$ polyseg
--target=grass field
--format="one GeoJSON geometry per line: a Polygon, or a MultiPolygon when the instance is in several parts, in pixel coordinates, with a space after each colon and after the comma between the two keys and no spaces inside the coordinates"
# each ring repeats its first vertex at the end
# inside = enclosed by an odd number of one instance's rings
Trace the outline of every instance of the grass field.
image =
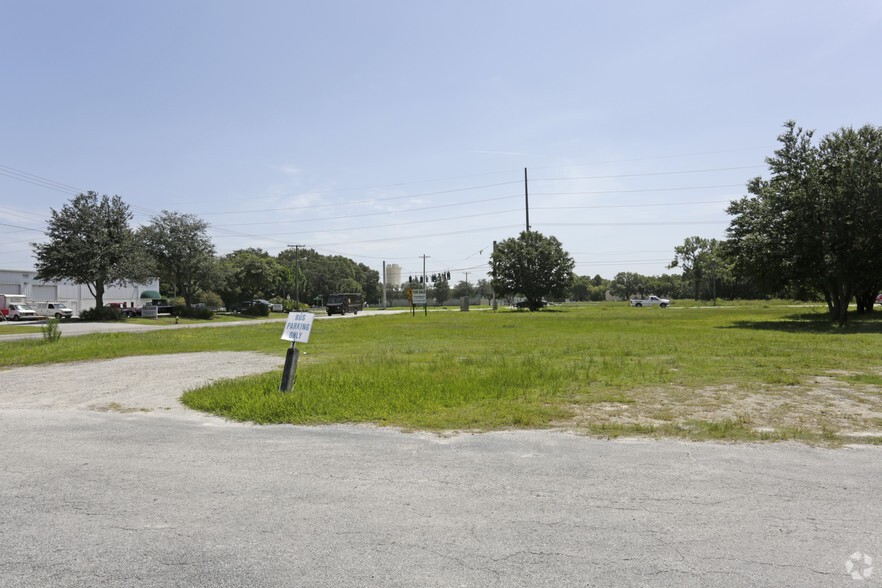
{"type": "MultiPolygon", "coordinates": [[[[316,321],[309,344],[302,344],[297,385],[292,393],[277,392],[282,372],[218,383],[184,394],[186,405],[233,419],[263,423],[303,423],[364,422],[435,431],[557,427],[602,436],[636,435],[675,436],[693,439],[796,440],[821,443],[882,442],[882,318],[855,320],[843,328],[829,324],[822,308],[792,308],[781,305],[749,305],[661,309],[602,304],[577,308],[559,307],[538,313],[502,311],[442,312],[365,317],[349,320],[316,321]]],[[[128,355],[207,350],[256,350],[285,356],[280,324],[236,327],[70,337],[50,346],[39,341],[4,342],[0,366],[128,355]]]]}

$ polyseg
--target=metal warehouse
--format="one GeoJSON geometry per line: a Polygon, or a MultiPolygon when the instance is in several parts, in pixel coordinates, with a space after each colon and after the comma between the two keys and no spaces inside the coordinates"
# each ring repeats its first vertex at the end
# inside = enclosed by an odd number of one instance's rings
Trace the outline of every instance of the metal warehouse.
{"type": "MultiPolygon", "coordinates": [[[[95,299],[85,284],[75,284],[69,281],[47,282],[36,279],[36,270],[0,270],[0,294],[24,294],[29,302],[50,301],[62,302],[73,310],[75,314],[95,306],[95,299]]],[[[147,291],[159,291],[159,280],[154,280],[145,284],[132,284],[124,286],[107,286],[103,298],[105,304],[113,302],[127,303],[137,306],[141,306],[140,295],[147,291]]]]}

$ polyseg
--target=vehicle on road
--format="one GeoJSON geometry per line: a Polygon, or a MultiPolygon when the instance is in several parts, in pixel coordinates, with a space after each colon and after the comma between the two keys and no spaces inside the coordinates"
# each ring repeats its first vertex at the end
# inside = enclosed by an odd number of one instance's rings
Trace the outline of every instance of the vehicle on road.
{"type": "Polygon", "coordinates": [[[34,307],[38,315],[57,318],[55,319],[69,319],[73,317],[73,310],[62,303],[53,301],[42,301],[34,303],[34,307]]]}
{"type": "Polygon", "coordinates": [[[644,299],[631,299],[630,305],[634,307],[653,306],[658,306],[664,308],[670,305],[670,300],[657,297],[653,295],[648,298],[644,299]]]}
{"type": "Polygon", "coordinates": [[[335,293],[329,295],[326,307],[328,316],[335,314],[340,314],[344,315],[348,312],[356,314],[363,309],[363,301],[362,294],[358,293],[335,293]]]}

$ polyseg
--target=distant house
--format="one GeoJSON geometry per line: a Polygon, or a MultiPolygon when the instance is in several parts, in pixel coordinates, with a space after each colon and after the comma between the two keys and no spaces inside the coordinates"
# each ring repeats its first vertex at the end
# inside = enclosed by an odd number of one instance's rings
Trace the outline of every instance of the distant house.
{"type": "MultiPolygon", "coordinates": [[[[95,298],[91,294],[87,286],[66,281],[52,282],[44,282],[36,279],[36,270],[4,270],[0,269],[0,294],[24,294],[29,302],[48,301],[56,301],[64,303],[73,310],[75,314],[95,306],[95,298]]],[[[159,290],[159,280],[155,280],[142,284],[135,284],[124,286],[108,286],[104,294],[104,303],[118,302],[132,305],[141,306],[141,294],[148,291],[155,292],[159,290]]]]}

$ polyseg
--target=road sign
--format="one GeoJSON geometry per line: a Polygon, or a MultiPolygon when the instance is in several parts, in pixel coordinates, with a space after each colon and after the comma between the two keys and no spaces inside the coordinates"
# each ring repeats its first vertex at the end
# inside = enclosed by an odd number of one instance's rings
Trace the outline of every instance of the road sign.
{"type": "Polygon", "coordinates": [[[421,304],[426,304],[426,289],[412,289],[412,300],[414,305],[421,304]]]}
{"type": "Polygon", "coordinates": [[[291,312],[288,316],[283,334],[281,339],[291,341],[295,343],[299,342],[304,343],[308,342],[309,337],[315,314],[308,312],[291,312]]]}

